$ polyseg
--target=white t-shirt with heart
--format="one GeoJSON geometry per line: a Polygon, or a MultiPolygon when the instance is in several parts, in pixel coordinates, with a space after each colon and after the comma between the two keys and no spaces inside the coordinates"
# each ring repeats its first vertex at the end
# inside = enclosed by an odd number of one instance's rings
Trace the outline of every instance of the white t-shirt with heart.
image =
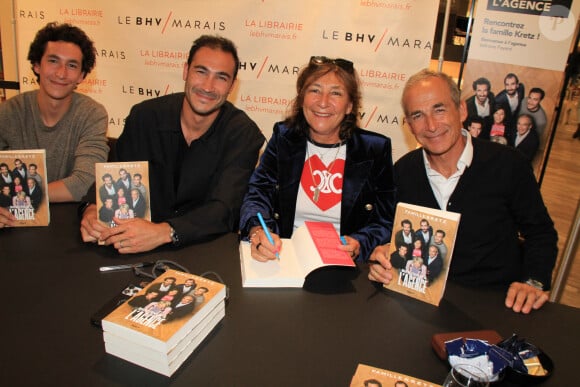
{"type": "Polygon", "coordinates": [[[340,224],[342,193],[344,170],[346,155],[346,144],[336,145],[314,144],[308,140],[306,156],[301,178],[297,199],[294,228],[302,226],[305,220],[329,222],[333,224],[338,233],[340,233],[340,224]]]}

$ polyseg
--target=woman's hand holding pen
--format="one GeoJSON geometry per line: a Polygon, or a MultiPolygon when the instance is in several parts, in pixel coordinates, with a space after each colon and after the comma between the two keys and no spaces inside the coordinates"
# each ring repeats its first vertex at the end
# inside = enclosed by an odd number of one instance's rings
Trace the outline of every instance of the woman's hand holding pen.
{"type": "Polygon", "coordinates": [[[276,253],[280,251],[282,246],[282,242],[278,235],[272,232],[269,233],[275,243],[271,244],[261,226],[255,226],[250,231],[251,254],[254,259],[261,262],[265,262],[277,259],[276,253]]]}
{"type": "Polygon", "coordinates": [[[393,277],[392,270],[392,266],[389,259],[388,255],[390,244],[384,244],[376,247],[370,257],[369,262],[369,272],[368,276],[369,280],[382,283],[387,284],[391,281],[393,277]]]}

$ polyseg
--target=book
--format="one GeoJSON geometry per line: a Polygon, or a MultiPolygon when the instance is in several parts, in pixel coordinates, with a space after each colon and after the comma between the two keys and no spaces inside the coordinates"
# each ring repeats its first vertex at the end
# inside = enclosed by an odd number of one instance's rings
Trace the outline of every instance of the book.
{"type": "Polygon", "coordinates": [[[251,257],[251,246],[249,241],[240,241],[240,258],[242,281],[243,287],[303,287],[307,274],[319,268],[329,266],[341,266],[354,267],[355,263],[348,253],[337,248],[341,243],[340,238],[333,225],[327,222],[320,222],[306,221],[304,225],[295,230],[291,238],[282,238],[282,247],[280,253],[280,259],[266,262],[259,262],[251,257]]]}
{"type": "Polygon", "coordinates": [[[456,237],[460,219],[460,214],[452,212],[399,202],[396,208],[393,231],[388,255],[393,267],[393,278],[389,284],[383,286],[389,289],[437,306],[443,296],[450,266],[456,237]]]}
{"type": "Polygon", "coordinates": [[[185,361],[213,329],[225,316],[225,301],[221,301],[210,313],[207,317],[196,325],[186,337],[184,337],[176,347],[167,354],[160,353],[150,348],[138,345],[124,339],[111,334],[108,332],[104,332],[104,339],[106,352],[148,369],[166,376],[171,376],[185,361]]]}
{"type": "Polygon", "coordinates": [[[103,336],[106,352],[138,365],[170,377],[221,320],[225,314],[225,285],[205,278],[175,270],[168,270],[127,301],[119,306],[102,320],[103,336]]]}
{"type": "Polygon", "coordinates": [[[34,149],[32,150],[12,150],[0,151],[0,206],[9,210],[17,219],[16,227],[48,226],[50,222],[50,214],[46,162],[46,154],[44,149],[34,149]]]}
{"type": "Polygon", "coordinates": [[[442,385],[419,379],[408,375],[388,370],[373,367],[363,364],[358,364],[357,368],[350,383],[350,387],[361,387],[365,386],[372,387],[388,386],[403,387],[417,386],[428,387],[440,387],[442,385]]]}
{"type": "Polygon", "coordinates": [[[95,163],[96,194],[97,216],[101,222],[110,227],[115,227],[113,216],[121,219],[140,218],[151,220],[149,185],[149,180],[148,161],[132,161],[130,162],[117,162],[95,163]]]}

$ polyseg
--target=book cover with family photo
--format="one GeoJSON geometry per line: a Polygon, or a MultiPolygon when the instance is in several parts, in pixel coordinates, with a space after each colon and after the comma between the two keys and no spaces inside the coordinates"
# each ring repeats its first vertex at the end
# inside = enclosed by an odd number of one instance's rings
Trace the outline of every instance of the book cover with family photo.
{"type": "Polygon", "coordinates": [[[369,366],[364,364],[358,364],[357,368],[350,383],[350,387],[417,387],[441,387],[441,385],[413,377],[409,375],[403,374],[388,370],[369,366]]]}
{"type": "Polygon", "coordinates": [[[17,219],[16,227],[47,226],[50,222],[50,218],[46,164],[46,157],[44,148],[34,150],[16,150],[0,151],[0,206],[9,210],[17,219]]]}
{"type": "Polygon", "coordinates": [[[126,302],[122,304],[102,320],[103,331],[121,339],[166,353],[177,345],[181,339],[191,333],[192,329],[225,299],[225,285],[221,283],[188,273],[175,270],[167,270],[146,287],[140,291],[126,302]]]}
{"type": "Polygon", "coordinates": [[[95,163],[96,199],[98,219],[109,227],[115,227],[114,218],[122,219],[141,218],[151,220],[150,207],[149,184],[148,161],[133,161],[131,162],[119,162],[95,163]]]}
{"type": "Polygon", "coordinates": [[[106,352],[113,355],[166,376],[171,376],[185,361],[225,316],[226,285],[203,277],[175,270],[167,270],[150,284],[119,306],[102,320],[103,336],[106,352]]]}
{"type": "Polygon", "coordinates": [[[393,231],[388,255],[393,268],[393,280],[384,287],[434,305],[438,306],[444,292],[461,214],[404,203],[398,203],[393,224],[393,231]]]}

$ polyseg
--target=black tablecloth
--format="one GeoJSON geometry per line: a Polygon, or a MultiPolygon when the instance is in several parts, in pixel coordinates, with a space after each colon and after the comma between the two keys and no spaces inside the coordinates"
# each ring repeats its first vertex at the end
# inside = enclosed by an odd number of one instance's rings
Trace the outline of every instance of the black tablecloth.
{"type": "Polygon", "coordinates": [[[145,254],[121,256],[114,249],[81,242],[75,204],[52,205],[50,227],[0,230],[1,293],[3,298],[1,318],[0,383],[5,386],[52,385],[100,386],[117,385],[234,386],[348,386],[357,366],[360,362],[442,384],[449,367],[436,356],[430,344],[433,333],[493,329],[505,338],[516,333],[541,347],[554,361],[555,371],[543,386],[575,385],[577,356],[580,339],[580,310],[557,304],[549,304],[529,315],[516,314],[503,306],[504,291],[465,288],[449,283],[440,306],[436,307],[374,286],[366,277],[366,269],[317,273],[307,289],[247,289],[241,287],[237,236],[231,233],[211,242],[178,249],[164,248],[145,254]],[[140,281],[131,271],[100,274],[99,266],[154,260],[173,260],[185,266],[196,275],[212,270],[222,277],[230,291],[224,319],[170,379],[105,353],[101,330],[90,324],[90,316],[128,284],[140,281]]]}

